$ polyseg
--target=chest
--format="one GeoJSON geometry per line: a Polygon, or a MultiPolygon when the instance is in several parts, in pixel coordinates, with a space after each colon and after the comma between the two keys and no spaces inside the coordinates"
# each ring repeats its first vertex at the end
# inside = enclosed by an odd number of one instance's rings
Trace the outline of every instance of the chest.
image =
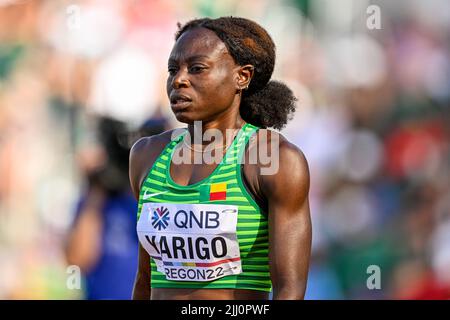
{"type": "Polygon", "coordinates": [[[180,146],[175,148],[168,164],[168,173],[174,182],[180,185],[185,186],[195,184],[206,179],[216,172],[219,166],[223,166],[223,162],[226,158],[225,156],[228,151],[228,157],[237,153],[237,149],[232,147],[227,151],[224,149],[215,149],[207,147],[203,150],[195,150],[191,148],[187,148],[183,143],[180,146]]]}

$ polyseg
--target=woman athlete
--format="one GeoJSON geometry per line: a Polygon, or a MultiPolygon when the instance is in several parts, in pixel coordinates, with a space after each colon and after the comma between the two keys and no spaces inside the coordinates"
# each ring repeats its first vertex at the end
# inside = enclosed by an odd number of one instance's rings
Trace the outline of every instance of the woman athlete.
{"type": "Polygon", "coordinates": [[[280,134],[267,128],[281,129],[295,109],[295,97],[286,85],[270,80],[275,65],[275,46],[270,36],[261,26],[247,19],[232,17],[196,19],[180,27],[175,36],[176,41],[169,58],[167,88],[172,110],[179,121],[188,124],[177,136],[173,130],[154,136],[142,138],[133,146],[130,155],[130,182],[138,204],[139,263],[133,293],[133,299],[268,299],[271,289],[274,299],[303,299],[305,293],[311,246],[311,225],[308,199],[309,175],[307,162],[302,152],[280,134]],[[191,139],[199,127],[193,121],[201,121],[201,134],[213,129],[230,138],[209,143],[204,138],[195,143],[191,139]],[[209,151],[219,155],[221,161],[203,161],[203,155],[209,151]],[[175,161],[183,153],[185,161],[175,161]],[[202,160],[194,162],[199,153],[202,160]]]}

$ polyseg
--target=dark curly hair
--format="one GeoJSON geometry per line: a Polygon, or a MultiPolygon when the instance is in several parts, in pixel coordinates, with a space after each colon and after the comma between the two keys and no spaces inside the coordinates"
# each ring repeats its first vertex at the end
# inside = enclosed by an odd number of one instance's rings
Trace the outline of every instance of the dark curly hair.
{"type": "Polygon", "coordinates": [[[270,80],[274,69],[275,61],[275,44],[265,29],[253,21],[244,18],[234,17],[223,17],[215,19],[205,18],[192,20],[183,25],[178,22],[178,30],[175,35],[175,41],[188,30],[199,27],[206,28],[214,32],[223,41],[231,55],[237,64],[242,65],[250,64],[254,66],[254,75],[247,90],[243,90],[240,111],[241,117],[247,122],[263,128],[272,127],[276,129],[282,129],[291,118],[292,114],[295,110],[296,99],[291,90],[282,82],[270,80]]]}

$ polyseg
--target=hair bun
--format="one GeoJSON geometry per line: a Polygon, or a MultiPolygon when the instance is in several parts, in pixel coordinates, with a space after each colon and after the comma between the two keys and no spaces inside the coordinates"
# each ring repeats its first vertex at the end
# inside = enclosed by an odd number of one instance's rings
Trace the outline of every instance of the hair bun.
{"type": "Polygon", "coordinates": [[[273,127],[274,128],[280,130],[284,127],[291,118],[296,108],[296,99],[291,89],[282,82],[271,80],[262,89],[255,92],[244,92],[240,108],[241,117],[247,122],[263,128],[273,127]]]}

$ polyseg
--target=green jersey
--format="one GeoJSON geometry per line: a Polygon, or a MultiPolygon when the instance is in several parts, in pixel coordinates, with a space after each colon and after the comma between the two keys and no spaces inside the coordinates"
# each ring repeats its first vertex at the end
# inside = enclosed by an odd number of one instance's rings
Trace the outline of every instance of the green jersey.
{"type": "Polygon", "coordinates": [[[265,291],[271,291],[268,251],[268,217],[248,191],[242,178],[242,167],[244,152],[250,138],[259,128],[247,122],[239,131],[220,163],[208,177],[194,184],[183,186],[173,181],[170,175],[170,165],[178,144],[182,142],[187,130],[167,144],[153,165],[141,188],[139,197],[137,230],[140,241],[151,257],[151,288],[208,288],[250,289],[265,291]]]}

